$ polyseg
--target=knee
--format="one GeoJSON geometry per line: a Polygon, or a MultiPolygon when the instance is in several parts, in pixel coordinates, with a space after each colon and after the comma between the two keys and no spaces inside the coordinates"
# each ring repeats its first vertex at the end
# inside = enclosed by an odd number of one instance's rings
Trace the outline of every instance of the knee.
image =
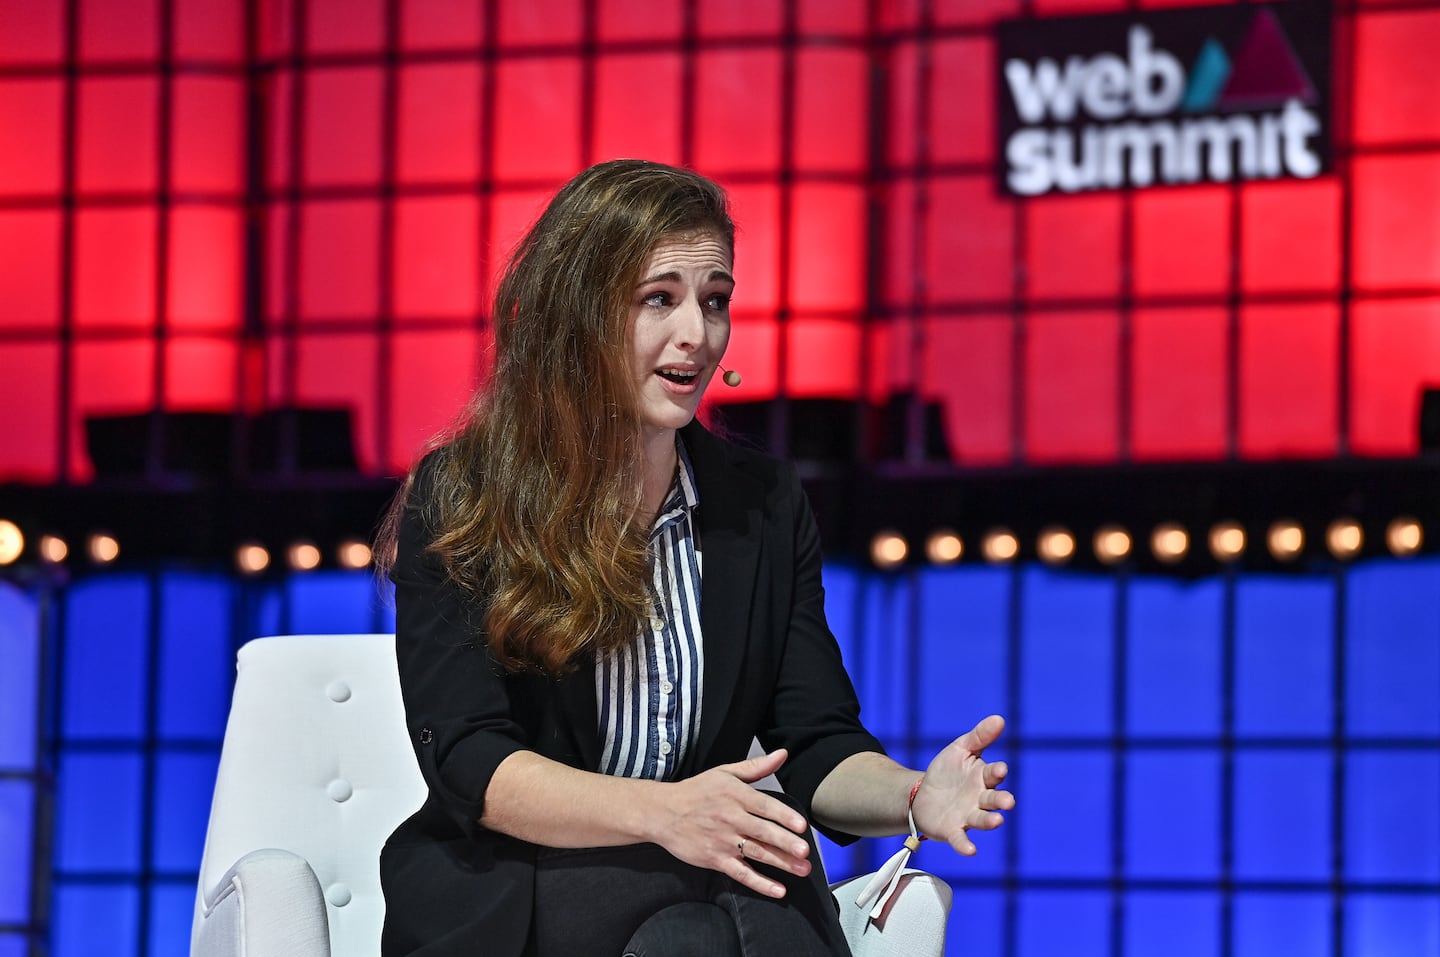
{"type": "Polygon", "coordinates": [[[623,957],[740,957],[741,953],[737,929],[731,917],[717,905],[704,902],[686,902],[664,908],[645,921],[636,931],[623,950],[623,957]]]}

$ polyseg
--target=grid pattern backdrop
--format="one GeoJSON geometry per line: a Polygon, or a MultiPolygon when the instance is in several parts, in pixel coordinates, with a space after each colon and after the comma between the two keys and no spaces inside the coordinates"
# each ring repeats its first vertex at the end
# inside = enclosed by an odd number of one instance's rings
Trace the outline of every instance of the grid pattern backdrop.
{"type": "Polygon", "coordinates": [[[485,368],[488,291],[497,266],[548,193],[588,162],[628,154],[693,165],[730,187],[741,226],[737,327],[729,363],[746,374],[734,400],[848,399],[911,395],[940,405],[953,457],[968,465],[1412,454],[1420,388],[1440,381],[1440,220],[1417,212],[1440,207],[1440,102],[1427,94],[1429,54],[1440,41],[1440,3],[1339,2],[1334,17],[1334,173],[1314,179],[1018,199],[1001,197],[994,182],[997,19],[1144,8],[1116,0],[789,0],[554,0],[517,5],[456,0],[67,0],[3,0],[0,9],[0,334],[0,380],[26,401],[0,404],[0,478],[44,482],[90,478],[81,425],[87,415],[157,409],[249,412],[280,406],[342,406],[353,410],[361,469],[376,474],[402,471],[424,439],[446,424],[485,368]]]}
{"type": "MultiPolygon", "coordinates": [[[[774,400],[772,431],[784,436],[787,404],[808,399],[938,402],[952,456],[963,466],[1412,455],[1419,389],[1440,385],[1440,216],[1440,111],[1428,68],[1440,40],[1440,2],[1341,0],[1335,4],[1335,172],[1315,180],[1012,200],[994,186],[995,21],[1176,4],[1102,0],[536,0],[0,0],[0,481],[85,482],[95,477],[82,423],[99,414],[342,406],[352,410],[361,471],[397,474],[480,380],[489,338],[485,304],[496,266],[550,191],[588,162],[628,154],[696,166],[730,188],[741,227],[733,365],[746,381],[722,400],[774,400]]],[[[1440,940],[1440,564],[1372,561],[1323,575],[1230,575],[1193,581],[1052,572],[1034,565],[877,573],[842,564],[828,567],[829,609],[875,728],[900,756],[920,761],[949,733],[987,711],[1005,712],[1023,810],[969,862],[927,848],[919,859],[960,891],[951,948],[1008,954],[1435,954],[1440,940]]],[[[386,630],[390,622],[368,576],[327,573],[257,582],[163,564],[0,594],[0,956],[183,953],[209,793],[239,642],[263,632],[386,630]]],[[[835,877],[866,867],[888,847],[828,851],[835,877]]],[[[906,450],[924,449],[914,414],[906,450]]]]}
{"type": "Polygon", "coordinates": [[[7,666],[0,682],[0,845],[0,957],[52,954],[179,955],[187,953],[201,854],[235,673],[235,653],[244,641],[263,634],[393,632],[393,613],[370,574],[329,572],[264,583],[234,579],[230,574],[156,567],[146,571],[109,573],[54,588],[22,590],[0,582],[0,649],[7,666]]]}
{"type": "MultiPolygon", "coordinates": [[[[1015,955],[1429,955],[1440,944],[1440,558],[1378,560],[1309,575],[1231,575],[1184,583],[1159,577],[1083,575],[1030,566],[934,569],[887,575],[840,563],[827,566],[827,610],[860,691],[866,721],[898,759],[923,765],[953,734],[984,713],[1003,712],[1011,721],[1002,750],[1023,803],[1002,831],[980,836],[973,860],[926,846],[915,863],[948,879],[957,890],[949,952],[1015,955]]],[[[239,643],[258,634],[388,631],[393,619],[366,573],[304,573],[263,583],[236,581],[223,573],[159,570],[93,576],[51,593],[0,586],[5,660],[0,738],[0,823],[8,854],[0,865],[0,956],[167,955],[185,953],[208,808],[239,643]],[[54,818],[48,952],[38,948],[47,903],[32,899],[30,872],[47,800],[34,781],[41,606],[55,666],[54,818]]],[[[822,848],[832,879],[872,869],[894,849],[890,841],[866,841],[850,849],[822,848]]]]}

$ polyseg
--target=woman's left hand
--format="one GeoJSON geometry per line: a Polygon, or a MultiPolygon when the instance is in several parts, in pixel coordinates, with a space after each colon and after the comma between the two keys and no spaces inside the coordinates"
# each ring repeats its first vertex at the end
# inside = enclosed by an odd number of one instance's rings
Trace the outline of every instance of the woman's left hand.
{"type": "Polygon", "coordinates": [[[943,749],[929,765],[913,804],[915,823],[921,833],[933,839],[947,841],[959,854],[974,855],[977,849],[966,833],[971,829],[990,830],[999,827],[1005,820],[1000,812],[1014,809],[1016,799],[1010,792],[998,789],[1009,770],[1004,762],[985,762],[982,752],[999,738],[1005,727],[1004,718],[993,714],[943,749]]]}

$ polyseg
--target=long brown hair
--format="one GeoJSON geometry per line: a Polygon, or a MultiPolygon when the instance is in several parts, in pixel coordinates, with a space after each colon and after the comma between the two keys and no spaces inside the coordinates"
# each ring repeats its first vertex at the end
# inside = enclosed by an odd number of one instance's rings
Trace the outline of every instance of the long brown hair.
{"type": "MultiPolygon", "coordinates": [[[[495,361],[493,375],[472,400],[462,425],[436,453],[432,492],[421,505],[436,537],[430,546],[453,582],[484,608],[485,639],[503,667],[556,674],[570,669],[581,653],[608,652],[632,639],[649,609],[648,528],[640,514],[641,452],[638,397],[628,354],[628,309],[647,257],[662,240],[676,236],[714,235],[733,250],[734,228],[722,188],[689,170],[639,160],[616,160],[593,166],[565,184],[521,241],[502,276],[494,301],[495,361]]],[[[396,533],[413,472],[381,532],[380,561],[393,561],[396,533]]]]}

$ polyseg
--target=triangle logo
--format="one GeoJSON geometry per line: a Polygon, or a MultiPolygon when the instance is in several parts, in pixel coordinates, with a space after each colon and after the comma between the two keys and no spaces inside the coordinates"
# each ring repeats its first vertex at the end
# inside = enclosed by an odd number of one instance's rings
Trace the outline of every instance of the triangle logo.
{"type": "Polygon", "coordinates": [[[1180,108],[1183,112],[1192,113],[1208,112],[1212,109],[1231,74],[1231,63],[1222,46],[1214,37],[1209,37],[1201,50],[1191,70],[1180,108]]]}
{"type": "Polygon", "coordinates": [[[1216,105],[1222,110],[1241,110],[1267,106],[1294,99],[1306,104],[1313,104],[1319,100],[1314,86],[1271,10],[1261,9],[1257,13],[1234,60],[1233,68],[1216,105]]]}

